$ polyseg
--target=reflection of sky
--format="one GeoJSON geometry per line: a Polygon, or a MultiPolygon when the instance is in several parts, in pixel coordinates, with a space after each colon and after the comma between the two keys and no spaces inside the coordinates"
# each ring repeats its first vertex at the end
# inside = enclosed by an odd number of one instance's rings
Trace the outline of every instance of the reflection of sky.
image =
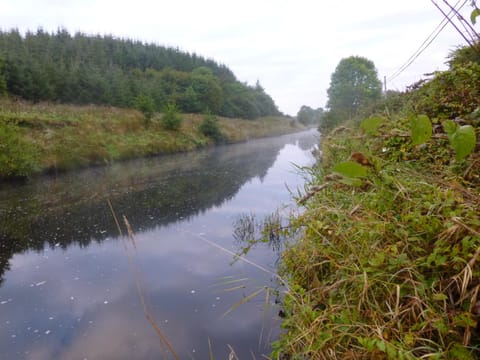
{"type": "MultiPolygon", "coordinates": [[[[233,199],[202,214],[181,222],[148,230],[136,235],[136,253],[131,245],[126,252],[122,241],[111,239],[82,248],[72,246],[65,250],[59,248],[47,249],[39,253],[31,251],[15,255],[11,260],[11,270],[5,274],[5,282],[0,289],[0,359],[161,359],[162,353],[159,339],[145,318],[127,257],[132,257],[148,303],[152,305],[152,315],[181,358],[205,359],[209,357],[208,340],[210,340],[215,358],[224,359],[228,356],[228,345],[232,346],[240,358],[251,358],[250,350],[260,358],[260,354],[269,352],[264,343],[270,331],[276,332],[278,321],[274,310],[264,313],[265,292],[224,316],[222,315],[246,296],[266,285],[274,286],[272,276],[240,261],[233,263],[231,254],[205,242],[202,238],[212,241],[231,251],[236,251],[232,241],[232,224],[239,215],[246,213],[267,214],[290,199],[286,184],[292,189],[302,183],[291,164],[304,165],[312,161],[311,154],[294,145],[286,145],[279,153],[274,164],[262,179],[255,178],[245,183],[233,199]]],[[[275,255],[265,247],[259,246],[247,257],[267,268],[275,262],[275,255]]]]}
{"type": "Polygon", "coordinates": [[[287,144],[279,153],[274,165],[268,171],[262,182],[257,178],[252,179],[241,188],[237,196],[218,210],[222,212],[234,214],[255,212],[257,214],[266,214],[272,211],[278,206],[290,201],[291,199],[288,189],[293,190],[302,185],[301,178],[294,168],[293,164],[301,166],[310,163],[312,158],[310,152],[301,150],[297,145],[287,144]]]}

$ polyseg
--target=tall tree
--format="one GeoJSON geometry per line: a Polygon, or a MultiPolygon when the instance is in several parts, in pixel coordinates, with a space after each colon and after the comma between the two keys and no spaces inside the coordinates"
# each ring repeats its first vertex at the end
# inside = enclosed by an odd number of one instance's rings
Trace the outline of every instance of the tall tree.
{"type": "Polygon", "coordinates": [[[145,44],[139,41],[117,39],[111,36],[89,36],[77,31],[72,37],[64,28],[51,34],[40,29],[35,33],[30,31],[23,36],[16,30],[5,32],[0,29],[0,94],[5,87],[8,94],[34,101],[50,101],[83,104],[102,104],[123,107],[135,106],[137,97],[141,94],[153,99],[156,110],[161,109],[170,103],[176,103],[179,111],[190,112],[202,112],[208,109],[214,114],[233,117],[255,118],[261,116],[279,114],[272,99],[259,85],[255,88],[239,82],[226,66],[194,54],[185,53],[176,48],[167,48],[153,44],[145,44]]]}
{"type": "Polygon", "coordinates": [[[324,111],[323,108],[314,109],[308,106],[304,105],[300,108],[300,109],[297,114],[297,118],[299,122],[305,125],[318,125],[320,122],[323,116],[324,111]]]}
{"type": "Polygon", "coordinates": [[[338,117],[342,117],[350,119],[358,116],[360,111],[367,108],[372,105],[381,98],[382,84],[378,78],[377,71],[373,62],[363,57],[355,56],[351,56],[340,61],[331,77],[330,87],[327,91],[329,99],[327,105],[330,111],[338,117]]]}
{"type": "Polygon", "coordinates": [[[0,53],[0,96],[4,95],[6,93],[7,87],[4,74],[4,62],[0,53]]]}

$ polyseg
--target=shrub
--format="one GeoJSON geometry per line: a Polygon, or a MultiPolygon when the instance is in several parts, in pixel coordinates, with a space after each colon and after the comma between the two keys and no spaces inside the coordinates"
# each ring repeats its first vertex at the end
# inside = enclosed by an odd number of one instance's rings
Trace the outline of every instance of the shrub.
{"type": "Polygon", "coordinates": [[[480,64],[471,62],[462,66],[455,66],[449,70],[441,72],[437,72],[433,78],[425,83],[419,88],[411,93],[411,103],[417,113],[422,113],[427,115],[431,118],[448,119],[453,119],[458,116],[472,113],[479,106],[480,90],[480,64]]]}
{"type": "Polygon", "coordinates": [[[37,165],[37,150],[35,146],[23,138],[20,133],[20,130],[17,126],[13,125],[0,124],[0,178],[6,178],[25,177],[31,174],[35,169],[37,165]]]}
{"type": "Polygon", "coordinates": [[[134,103],[135,108],[143,113],[147,124],[147,126],[150,122],[155,110],[155,103],[152,97],[149,96],[144,94],[140,94],[135,98],[134,103]]]}
{"type": "Polygon", "coordinates": [[[161,119],[162,126],[167,130],[178,130],[181,126],[183,120],[179,113],[177,106],[174,104],[170,103],[165,106],[164,113],[161,119]]]}
{"type": "Polygon", "coordinates": [[[219,126],[218,120],[215,115],[211,114],[212,113],[208,113],[204,115],[204,116],[202,121],[199,126],[199,131],[204,135],[212,139],[217,143],[222,141],[224,137],[219,126]]]}

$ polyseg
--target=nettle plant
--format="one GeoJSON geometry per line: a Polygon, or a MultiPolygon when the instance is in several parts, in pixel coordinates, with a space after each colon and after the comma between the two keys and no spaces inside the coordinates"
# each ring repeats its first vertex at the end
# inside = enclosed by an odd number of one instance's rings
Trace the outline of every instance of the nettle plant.
{"type": "MultiPolygon", "coordinates": [[[[421,146],[428,143],[433,137],[436,139],[448,139],[449,145],[453,150],[455,154],[455,159],[458,163],[464,161],[474,150],[476,146],[476,137],[475,128],[470,125],[461,125],[455,121],[451,120],[445,120],[435,126],[443,130],[444,133],[434,134],[434,126],[428,115],[418,115],[412,117],[409,122],[409,127],[410,133],[403,133],[393,138],[400,138],[404,148],[409,143],[414,147],[421,146]]],[[[372,164],[365,164],[353,155],[357,154],[362,155],[361,153],[353,153],[352,158],[348,161],[337,163],[333,168],[333,172],[341,176],[340,182],[348,185],[361,186],[364,182],[361,180],[368,176],[368,165],[372,167],[372,164]]],[[[372,117],[364,120],[359,124],[364,133],[370,136],[377,137],[382,136],[378,129],[385,123],[383,117],[372,117]]],[[[430,144],[429,146],[444,146],[444,142],[430,144]]]]}
{"type": "MultiPolygon", "coordinates": [[[[460,125],[452,120],[444,120],[441,125],[447,136],[451,146],[455,152],[456,160],[461,161],[471,154],[475,148],[476,144],[476,135],[473,126],[469,125],[460,125]]],[[[432,123],[427,115],[420,115],[412,118],[410,123],[411,127],[411,136],[413,145],[419,145],[425,143],[431,139],[433,131],[432,123]]]]}

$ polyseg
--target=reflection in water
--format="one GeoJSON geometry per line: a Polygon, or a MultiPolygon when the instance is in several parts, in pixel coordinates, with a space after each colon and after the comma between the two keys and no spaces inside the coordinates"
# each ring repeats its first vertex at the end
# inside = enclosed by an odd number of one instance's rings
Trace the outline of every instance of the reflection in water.
{"type": "Polygon", "coordinates": [[[240,215],[235,221],[233,225],[233,233],[234,243],[238,248],[237,254],[242,255],[248,254],[256,245],[263,243],[268,244],[271,249],[277,256],[279,261],[283,249],[282,246],[292,234],[287,228],[288,218],[280,213],[280,209],[277,209],[270,214],[264,216],[260,219],[253,213],[240,215]]]}
{"type": "MultiPolygon", "coordinates": [[[[232,224],[241,214],[254,213],[263,216],[290,198],[285,183],[291,188],[300,184],[299,176],[292,171],[291,162],[304,165],[313,161],[308,151],[317,140],[314,132],[215,148],[195,153],[139,160],[65,174],[55,178],[42,178],[20,186],[6,185],[0,188],[0,273],[4,280],[0,288],[0,359],[159,359],[162,354],[159,339],[144,317],[123,247],[116,237],[118,233],[106,200],[111,200],[117,214],[126,216],[136,232],[138,258],[147,299],[154,310],[155,319],[181,358],[205,359],[209,357],[208,338],[216,359],[228,358],[228,343],[241,358],[252,358],[250,351],[258,355],[268,352],[268,343],[278,330],[274,313],[264,314],[264,298],[256,298],[222,317],[234,304],[266,285],[275,286],[273,276],[239,261],[232,266],[232,256],[198,239],[203,236],[227,249],[235,251],[232,234],[232,224]],[[262,323],[265,316],[269,324],[262,323]]],[[[263,266],[274,266],[275,256],[266,246],[260,246],[247,256],[263,266]]]]}

